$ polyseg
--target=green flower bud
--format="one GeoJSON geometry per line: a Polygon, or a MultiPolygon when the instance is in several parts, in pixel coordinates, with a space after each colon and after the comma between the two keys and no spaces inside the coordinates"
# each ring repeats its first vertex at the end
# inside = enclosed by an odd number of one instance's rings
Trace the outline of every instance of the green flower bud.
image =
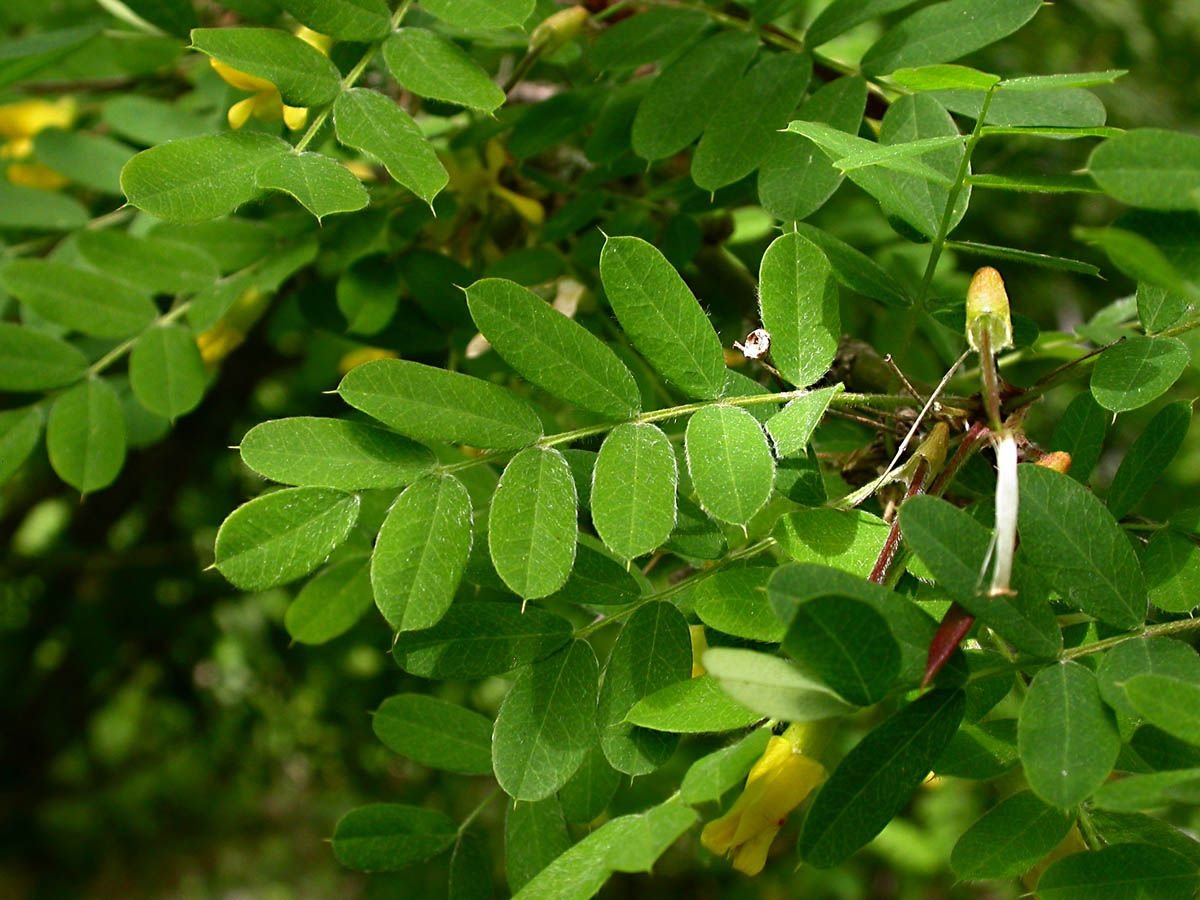
{"type": "Polygon", "coordinates": [[[530,39],[530,52],[550,54],[578,35],[589,17],[589,13],[585,6],[574,6],[550,15],[533,29],[530,39]]]}
{"type": "Polygon", "coordinates": [[[966,337],[970,348],[978,352],[983,343],[982,334],[987,333],[987,344],[992,353],[1013,346],[1012,328],[1008,296],[1001,275],[993,267],[983,267],[976,271],[968,288],[966,304],[966,337]]]}

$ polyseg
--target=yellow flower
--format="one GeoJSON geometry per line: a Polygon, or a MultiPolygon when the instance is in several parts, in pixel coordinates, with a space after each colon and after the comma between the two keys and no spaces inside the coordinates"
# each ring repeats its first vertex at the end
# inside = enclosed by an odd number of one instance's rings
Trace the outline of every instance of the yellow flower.
{"type": "Polygon", "coordinates": [[[769,848],[791,812],[825,779],[826,771],[821,764],[803,753],[800,745],[804,729],[793,724],[783,736],[772,736],[762,756],[750,771],[743,792],[728,813],[706,825],[701,834],[701,843],[714,854],[732,853],[732,867],[748,875],[757,875],[764,867],[769,848]]]}
{"type": "MultiPolygon", "coordinates": [[[[261,120],[268,121],[282,119],[290,130],[300,130],[307,122],[308,110],[304,107],[294,107],[283,104],[279,90],[271,81],[240,71],[214,58],[209,59],[211,66],[226,83],[238,90],[249,92],[254,95],[231,106],[227,114],[228,123],[234,130],[242,128],[252,115],[261,120]]],[[[327,55],[332,40],[328,37],[303,27],[295,35],[327,55]]]]}
{"type": "Polygon", "coordinates": [[[484,148],[484,165],[480,164],[477,157],[473,154],[459,158],[451,157],[444,160],[449,176],[450,184],[464,204],[481,210],[488,205],[489,196],[503,201],[530,225],[537,226],[542,224],[545,218],[544,208],[536,199],[520,194],[500,184],[500,174],[508,163],[507,152],[498,141],[489,141],[484,148]]]}
{"type": "Polygon", "coordinates": [[[34,162],[15,162],[26,159],[33,153],[33,139],[39,132],[48,128],[69,128],[78,114],[74,98],[65,97],[53,102],[35,99],[0,105],[0,137],[5,139],[0,146],[0,159],[15,161],[7,167],[7,179],[14,184],[50,190],[59,189],[67,184],[67,179],[43,164],[34,162]]]}

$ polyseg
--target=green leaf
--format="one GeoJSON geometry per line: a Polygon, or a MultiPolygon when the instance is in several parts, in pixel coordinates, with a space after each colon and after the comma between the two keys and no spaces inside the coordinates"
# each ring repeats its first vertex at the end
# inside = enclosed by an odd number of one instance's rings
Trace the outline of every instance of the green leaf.
{"type": "Polygon", "coordinates": [[[392,100],[373,90],[356,88],[340,93],[334,105],[335,130],[338,140],[345,145],[369,154],[382,162],[391,177],[429,204],[448,183],[449,177],[434,149],[412,118],[392,100]]]}
{"type": "Polygon", "coordinates": [[[337,391],[347,403],[403,434],[424,443],[452,442],[490,449],[517,449],[533,443],[542,435],[541,423],[534,412],[520,399],[500,386],[466,375],[409,361],[386,359],[372,361],[353,368],[341,381],[337,391]]]}
{"type": "Polygon", "coordinates": [[[1135,280],[1177,292],[1186,292],[1193,288],[1182,278],[1172,262],[1157,244],[1138,233],[1120,228],[1086,228],[1078,226],[1072,229],[1072,235],[1087,244],[1101,248],[1116,268],[1135,280]]]}
{"type": "Polygon", "coordinates": [[[691,595],[692,604],[698,618],[706,625],[718,631],[750,640],[776,644],[782,639],[784,631],[767,599],[766,585],[773,568],[764,566],[748,566],[716,572],[696,585],[691,595]]]}
{"type": "Polygon", "coordinates": [[[774,461],[762,427],[749,412],[739,407],[716,405],[699,410],[690,419],[686,430],[685,443],[689,472],[698,497],[706,512],[719,520],[744,526],[770,498],[774,480],[774,461]]]}
{"type": "Polygon", "coordinates": [[[1122,732],[1128,736],[1140,721],[1140,715],[1125,694],[1125,685],[1134,677],[1144,674],[1166,675],[1182,679],[1200,679],[1200,658],[1190,646],[1180,641],[1160,637],[1148,638],[1143,637],[1122,642],[1103,654],[1096,676],[1101,696],[1105,702],[1117,713],[1122,732]]]}
{"type": "Polygon", "coordinates": [[[1200,768],[1128,776],[1106,783],[1094,795],[1091,802],[1097,808],[1117,811],[1132,812],[1140,810],[1164,808],[1181,799],[1181,795],[1200,787],[1200,768]]]}
{"type": "MultiPolygon", "coordinates": [[[[988,108],[986,120],[989,126],[1010,127],[1031,127],[1065,129],[1092,129],[1105,124],[1107,114],[1103,103],[1089,91],[1077,89],[1059,89],[1040,92],[999,92],[994,94],[988,108]]],[[[976,92],[952,91],[938,91],[931,95],[953,112],[977,120],[982,112],[983,95],[976,92]]]]}
{"type": "Polygon", "coordinates": [[[942,64],[898,69],[887,76],[888,81],[913,92],[944,90],[958,90],[986,92],[1002,80],[999,76],[963,66],[942,64]]]}
{"type": "Polygon", "coordinates": [[[489,278],[474,283],[466,292],[470,314],[483,335],[502,358],[527,380],[578,406],[613,420],[631,419],[641,411],[639,388],[629,371],[607,344],[524,287],[503,279],[489,278]]]}
{"type": "Polygon", "coordinates": [[[20,468],[36,447],[41,437],[45,418],[39,406],[28,406],[22,408],[0,411],[0,486],[4,485],[20,468]]]}
{"type": "Polygon", "coordinates": [[[421,479],[407,488],[393,504],[379,532],[371,562],[371,583],[378,608],[395,631],[410,631],[435,626],[451,605],[470,554],[472,539],[471,501],[465,487],[451,475],[440,475],[421,479]]]}
{"type": "Polygon", "coordinates": [[[39,391],[69,385],[85,376],[88,364],[86,357],[75,347],[56,338],[13,323],[0,322],[0,390],[16,392],[39,391]]]}
{"type": "Polygon", "coordinates": [[[860,510],[842,510],[825,507],[798,510],[781,517],[773,533],[780,549],[795,561],[821,563],[866,578],[871,571],[890,531],[890,525],[871,513],[860,510]]]}
{"type": "Polygon", "coordinates": [[[639,814],[621,816],[607,822],[581,840],[551,863],[514,896],[513,900],[588,900],[600,889],[613,871],[632,872],[649,872],[656,860],[698,819],[697,814],[674,799],[639,814]]]}
{"type": "Polygon", "coordinates": [[[498,712],[492,743],[492,761],[497,780],[506,793],[516,800],[535,801],[549,797],[565,784],[583,761],[595,739],[598,666],[593,649],[584,641],[575,641],[557,653],[520,671],[498,712]]]}
{"type": "Polygon", "coordinates": [[[277,156],[266,161],[255,173],[256,186],[264,190],[274,190],[289,194],[300,203],[319,221],[330,214],[355,211],[367,207],[369,200],[367,190],[351,172],[335,160],[318,153],[291,153],[277,156]]]}
{"type": "Polygon", "coordinates": [[[148,410],[172,420],[193,410],[203,399],[208,380],[208,375],[195,338],[187,326],[175,323],[151,327],[140,335],[130,355],[129,366],[130,385],[139,403],[148,410]]]}
{"type": "Polygon", "coordinates": [[[900,514],[904,538],[930,570],[944,591],[970,613],[1020,650],[1037,656],[1053,658],[1061,651],[1061,632],[1045,591],[1038,591],[1023,568],[1015,572],[1016,594],[989,597],[983,577],[992,551],[991,534],[967,513],[936,497],[916,496],[903,503],[900,514]]]}
{"type": "Polygon", "coordinates": [[[1094,900],[1097,896],[1110,900],[1189,900],[1194,896],[1198,879],[1195,863],[1176,853],[1162,847],[1136,843],[1110,845],[1096,851],[1075,854],[1056,861],[1042,874],[1038,882],[1037,893],[1040,900],[1094,900]]]}
{"type": "Polygon", "coordinates": [[[604,684],[600,694],[597,715],[601,747],[610,764],[619,771],[631,775],[643,775],[652,772],[668,760],[679,742],[675,735],[639,728],[624,721],[627,713],[641,699],[669,685],[689,679],[692,669],[692,649],[690,633],[685,617],[670,603],[656,602],[640,607],[626,623],[614,644],[604,671],[604,684]]]}
{"type": "Polygon", "coordinates": [[[662,159],[680,151],[699,137],[739,80],[758,48],[758,36],[743,31],[723,30],[694,45],[665,67],[649,88],[633,119],[631,138],[633,151],[646,160],[662,159]]]}
{"type": "Polygon", "coordinates": [[[813,433],[820,422],[834,397],[842,391],[842,385],[839,384],[814,390],[792,401],[780,412],[772,416],[766,423],[766,429],[771,439],[777,457],[781,459],[805,455],[813,433]]]}
{"type": "Polygon", "coordinates": [[[93,376],[77,384],[58,396],[50,410],[47,427],[46,442],[51,466],[61,479],[85,494],[107,487],[115,480],[123,465],[126,452],[125,421],[119,398],[109,382],[93,376]]]}
{"type": "MultiPolygon", "coordinates": [[[[804,628],[797,621],[797,610],[813,599],[825,597],[848,597],[872,609],[886,621],[901,652],[900,681],[915,685],[920,679],[925,667],[928,647],[936,630],[936,622],[914,604],[892,591],[845,571],[811,563],[794,563],[776,568],[768,583],[768,597],[779,619],[790,633],[804,628]]],[[[801,640],[814,640],[811,636],[802,636],[801,640]]],[[[784,641],[786,650],[790,637],[784,641]]]]}
{"type": "Polygon", "coordinates": [[[600,746],[592,746],[584,762],[558,794],[565,818],[573,824],[585,824],[591,822],[604,812],[608,804],[624,781],[624,776],[609,765],[600,746]]]}
{"type": "Polygon", "coordinates": [[[481,828],[459,832],[451,855],[447,889],[447,900],[474,900],[490,897],[493,879],[493,864],[487,836],[481,828]]]}
{"type": "Polygon", "coordinates": [[[1111,714],[1102,703],[1096,679],[1090,670],[1077,663],[1065,661],[1039,671],[1031,684],[1019,715],[1018,746],[1026,777],[1033,791],[1045,801],[1063,809],[1071,808],[1088,797],[1106,780],[1116,761],[1120,748],[1120,739],[1111,714]]]}
{"type": "Polygon", "coordinates": [[[130,204],[167,222],[199,222],[224,216],[260,194],[254,174],[264,162],[289,150],[289,145],[278,138],[259,133],[238,131],[207,135],[171,141],[140,152],[121,171],[121,186],[130,204]]]}
{"type": "Polygon", "coordinates": [[[566,620],[535,608],[521,609],[521,604],[505,602],[461,602],[453,605],[435,626],[421,631],[399,633],[391,651],[401,669],[419,677],[443,680],[475,680],[507,672],[547,656],[568,642],[571,637],[571,626],[566,620]]]}
{"type": "Polygon", "coordinates": [[[293,580],[315,569],[347,538],[357,519],[360,502],[358,496],[329,489],[304,487],[278,490],[261,496],[239,507],[225,519],[218,532],[215,547],[215,566],[235,586],[248,591],[264,590],[293,580]]]}
{"type": "Polygon", "coordinates": [[[955,875],[964,880],[1014,878],[1029,870],[1059,844],[1067,834],[1074,821],[1074,813],[1065,813],[1043,802],[1030,792],[1022,791],[1007,798],[990,810],[963,834],[953,848],[950,863],[955,875]]]}
{"type": "Polygon", "coordinates": [[[771,137],[780,128],[784,126],[805,92],[811,75],[811,56],[794,53],[763,55],[733,86],[722,105],[718,107],[705,128],[692,159],[691,175],[696,185],[711,192],[738,181],[756,169],[764,156],[771,137]]]}
{"type": "Polygon", "coordinates": [[[441,812],[407,805],[379,803],[359,807],[345,814],[336,825],[332,841],[334,854],[341,864],[357,871],[393,871],[438,855],[453,844],[457,831],[455,824],[441,812]]]}
{"type": "Polygon", "coordinates": [[[663,7],[651,6],[605,28],[590,47],[587,56],[589,62],[598,70],[629,69],[664,59],[695,40],[707,27],[710,20],[702,11],[683,7],[663,7]]]}
{"type": "Polygon", "coordinates": [[[826,869],[844,860],[877,835],[905,805],[957,731],[965,710],[965,695],[958,690],[929,692],[874,728],[844,758],[818,792],[805,819],[799,841],[799,853],[807,863],[826,869]]]}
{"type": "MultiPolygon", "coordinates": [[[[915,94],[902,97],[891,104],[881,123],[879,143],[885,146],[900,146],[930,139],[951,138],[949,146],[926,153],[920,158],[898,158],[886,163],[888,168],[872,167],[853,170],[848,174],[853,181],[877,199],[886,215],[897,217],[931,238],[938,234],[950,196],[950,183],[956,179],[965,148],[957,143],[959,132],[956,124],[944,107],[930,94],[915,94]],[[915,173],[916,168],[930,169],[940,177],[932,178],[915,173]]],[[[958,195],[949,223],[950,232],[961,221],[969,202],[969,188],[964,188],[958,195]]]]}
{"type": "Polygon", "coordinates": [[[1188,538],[1165,529],[1153,536],[1141,554],[1141,563],[1147,583],[1150,602],[1157,608],[1167,612],[1189,613],[1200,604],[1200,549],[1188,538]]]}
{"type": "Polygon", "coordinates": [[[120,195],[120,173],[123,167],[135,154],[134,149],[108,136],[50,128],[40,132],[34,139],[34,158],[76,184],[109,195],[120,195]]]}
{"type": "Polygon", "coordinates": [[[795,607],[782,647],[803,669],[850,702],[862,706],[873,705],[885,696],[897,678],[901,662],[900,650],[883,616],[869,606],[850,597],[831,594],[810,599],[795,607]]]}
{"type": "Polygon", "coordinates": [[[470,29],[521,27],[534,9],[535,0],[423,0],[422,6],[430,13],[449,25],[470,29]]]}
{"type": "Polygon", "coordinates": [[[802,135],[820,146],[839,171],[846,172],[875,165],[896,172],[941,185],[948,185],[952,182],[946,175],[916,158],[940,150],[961,145],[964,140],[961,135],[945,135],[925,140],[919,139],[894,145],[878,143],[842,132],[823,123],[797,120],[789,122],[787,131],[802,135]]]}
{"type": "Polygon", "coordinates": [[[299,643],[313,645],[323,644],[343,634],[353,626],[373,603],[369,574],[368,557],[362,556],[343,560],[324,570],[306,584],[288,608],[284,623],[290,637],[299,643]]]}
{"type": "Polygon", "coordinates": [[[91,24],[64,29],[38,32],[0,43],[0,88],[22,81],[42,69],[64,58],[96,36],[101,31],[99,26],[91,24]]]}
{"type": "Polygon", "coordinates": [[[243,437],[239,448],[244,464],[264,477],[284,484],[335,488],[351,490],[398,487],[408,484],[432,468],[435,458],[426,448],[394,433],[368,424],[337,419],[313,417],[293,417],[265,422],[255,426],[243,437]]]}
{"type": "Polygon", "coordinates": [[[653,424],[629,423],[617,426],[606,437],[595,462],[591,495],[593,523],[597,533],[609,548],[625,559],[632,559],[657,549],[668,540],[676,522],[676,491],[678,476],[675,453],[666,435],[653,424]]]}
{"type": "Polygon", "coordinates": [[[877,166],[907,173],[911,164],[914,169],[910,173],[939,184],[949,183],[949,179],[936,170],[923,166],[918,167],[913,163],[913,159],[933,152],[962,145],[966,139],[960,135],[946,135],[937,137],[927,138],[896,144],[872,146],[858,149],[835,160],[835,166],[845,172],[877,166]]]}
{"type": "Polygon", "coordinates": [[[1076,481],[1045,468],[1026,464],[1018,468],[1020,498],[1019,523],[1021,542],[1017,557],[1034,568],[1054,587],[1068,604],[1118,628],[1131,629],[1143,624],[1146,612],[1145,582],[1133,550],[1115,520],[1094,495],[1076,481]]]}
{"type": "Polygon", "coordinates": [[[1013,719],[1001,719],[985,722],[980,725],[964,724],[938,759],[935,768],[938,774],[976,780],[988,780],[998,777],[1013,768],[1020,761],[1016,745],[1017,720],[1013,719]]]}
{"type": "Polygon", "coordinates": [[[1160,478],[1183,444],[1191,422],[1191,402],[1177,401],[1166,406],[1154,416],[1128,450],[1112,481],[1107,498],[1107,505],[1114,518],[1121,519],[1136,506],[1142,497],[1160,478]]]}
{"type": "Polygon", "coordinates": [[[1200,866],[1200,843],[1182,831],[1156,818],[1144,814],[1110,812],[1093,807],[1089,815],[1101,838],[1111,845],[1138,843],[1155,845],[1163,849],[1172,851],[1200,866]]]}
{"type": "Polygon", "coordinates": [[[372,727],[376,736],[391,750],[430,768],[470,775],[491,775],[491,754],[492,722],[484,716],[451,702],[423,694],[410,693],[392,696],[383,701],[373,716],[372,727]]]}
{"type": "Polygon", "coordinates": [[[88,211],[74,198],[57,193],[11,184],[5,181],[0,183],[0,229],[12,229],[46,231],[64,231],[82,228],[89,219],[88,211]]]}
{"type": "Polygon", "coordinates": [[[1136,293],[1138,314],[1140,320],[1148,333],[1161,331],[1177,323],[1188,310],[1189,302],[1185,295],[1169,291],[1163,288],[1139,282],[1136,293]]]}
{"type": "Polygon", "coordinates": [[[124,281],[140,289],[156,293],[190,293],[212,286],[221,275],[215,260],[203,251],[179,242],[144,236],[135,236],[125,232],[106,229],[81,231],[75,238],[80,253],[87,262],[107,275],[124,281]]]}
{"type": "Polygon", "coordinates": [[[1071,401],[1055,426],[1050,445],[1051,450],[1068,452],[1073,460],[1069,473],[1072,478],[1083,483],[1087,482],[1100,457],[1110,416],[1096,403],[1090,392],[1085,391],[1080,393],[1071,401]]]}
{"type": "Polygon", "coordinates": [[[196,28],[191,33],[192,47],[240,71],[270,82],[277,87],[284,103],[296,107],[321,106],[332,102],[339,93],[341,76],[336,66],[314,46],[285,31],[276,29],[239,27],[235,28],[196,28]]]}
{"type": "Polygon", "coordinates": [[[394,262],[380,253],[359,259],[341,273],[337,280],[336,291],[337,308],[346,319],[346,330],[351,333],[366,335],[377,335],[391,322],[399,306],[400,290],[394,262]]]}
{"type": "Polygon", "coordinates": [[[1196,191],[1200,189],[1200,137],[1176,131],[1147,128],[1132,130],[1103,142],[1095,148],[1088,162],[1088,172],[1106,192],[1119,201],[1133,206],[1167,210],[1191,210],[1196,208],[1196,191]]]}
{"type": "MultiPolygon", "coordinates": [[[[1064,175],[1021,174],[978,174],[968,177],[967,183],[975,187],[1022,192],[1043,193],[1102,193],[1089,176],[1072,174],[1064,175]]],[[[1034,258],[1045,257],[1052,260],[1059,258],[1043,254],[1029,253],[1034,258]]],[[[1078,266],[1087,266],[1090,264],[1074,261],[1078,266]]],[[[988,246],[968,243],[967,246],[988,246]]],[[[1014,251],[1014,253],[1028,253],[1028,251],[1014,251]]]]}
{"type": "Polygon", "coordinates": [[[744,780],[749,770],[765,750],[770,737],[770,729],[760,728],[752,731],[735,744],[713,752],[695,761],[689,768],[680,786],[680,798],[689,805],[719,801],[724,794],[744,780]]]}
{"type": "Polygon", "coordinates": [[[673,552],[686,558],[710,560],[718,559],[724,554],[727,544],[723,533],[718,525],[706,515],[703,510],[686,496],[679,496],[677,524],[666,546],[673,552]]]}
{"type": "MultiPolygon", "coordinates": [[[[1093,265],[1079,260],[1011,248],[973,242],[946,241],[947,249],[978,256],[985,256],[993,260],[1005,260],[1057,271],[1065,271],[1099,277],[1100,269],[1093,265]]],[[[977,184],[979,178],[985,178],[989,176],[972,176],[967,182],[973,185],[977,184]]],[[[993,186],[990,182],[984,186],[993,186]]]]}
{"type": "Polygon", "coordinates": [[[862,23],[912,5],[917,0],[835,0],[824,8],[808,28],[805,36],[807,45],[815,48],[862,23]]]}
{"type": "Polygon", "coordinates": [[[1200,687],[1194,680],[1156,674],[1141,674],[1129,679],[1125,684],[1125,694],[1133,708],[1149,722],[1171,735],[1191,744],[1200,745],[1200,687]]]}
{"type": "Polygon", "coordinates": [[[0,270],[0,285],[40,316],[72,330],[94,337],[119,339],[135,334],[153,322],[157,315],[156,307],[145,294],[107,276],[59,262],[40,259],[17,259],[9,262],[0,270]]]}
{"type": "Polygon", "coordinates": [[[280,5],[298,21],[313,30],[340,40],[364,42],[373,41],[385,36],[390,28],[388,8],[384,0],[280,0],[280,5]]]}
{"type": "Polygon", "coordinates": [[[980,4],[971,0],[947,0],[922,9],[888,28],[881,38],[866,51],[860,64],[865,76],[880,75],[902,68],[951,61],[995,42],[1018,30],[1035,15],[1041,6],[1041,0],[1013,0],[998,4],[980,4]]]}
{"type": "Polygon", "coordinates": [[[509,588],[524,599],[540,598],[558,591],[567,580],[575,558],[577,499],[570,467],[559,451],[552,449],[529,448],[518,453],[507,465],[491,501],[488,536],[490,554],[497,572],[509,588]]]}
{"type": "Polygon", "coordinates": [[[149,146],[177,139],[197,137],[210,132],[212,128],[205,119],[194,113],[169,102],[135,94],[119,94],[104,104],[102,112],[102,121],[116,134],[142,146],[149,146]]]}
{"type": "Polygon", "coordinates": [[[795,232],[781,235],[767,249],[762,258],[759,283],[761,322],[771,335],[771,357],[779,373],[797,387],[805,387],[824,375],[834,358],[841,333],[838,291],[829,262],[819,247],[795,232]]]}
{"type": "Polygon", "coordinates": [[[902,286],[885,270],[869,257],[826,231],[804,223],[794,223],[795,230],[821,248],[833,268],[835,278],[844,286],[860,294],[880,301],[890,306],[907,307],[912,305],[902,286]]]}
{"type": "Polygon", "coordinates": [[[419,96],[445,101],[489,113],[505,103],[505,94],[471,58],[455,44],[428,29],[409,27],[393,33],[383,45],[383,56],[389,71],[401,85],[419,96]]]}
{"type": "Polygon", "coordinates": [[[676,733],[722,732],[743,729],[762,719],[762,715],[743,706],[723,691],[715,679],[705,675],[674,683],[643,698],[627,713],[626,722],[655,730],[676,733]]]}
{"type": "Polygon", "coordinates": [[[765,716],[791,722],[803,722],[843,716],[854,712],[855,708],[823,684],[807,677],[792,664],[776,656],[740,648],[716,647],[704,652],[703,664],[708,674],[715,678],[725,692],[748,708],[765,716]]]}
{"type": "Polygon", "coordinates": [[[505,873],[510,891],[514,894],[573,845],[567,827],[562,806],[558,797],[552,796],[544,800],[533,802],[514,801],[509,804],[505,819],[505,873]]]}
{"type": "Polygon", "coordinates": [[[685,393],[699,399],[715,399],[724,391],[726,371],[721,343],[711,323],[687,285],[658,249],[637,237],[610,237],[605,240],[598,267],[607,297],[621,325],[638,351],[663,375],[685,393]]]}
{"type": "Polygon", "coordinates": [[[626,568],[625,564],[606,552],[597,540],[585,534],[580,534],[576,552],[575,562],[567,581],[559,590],[550,595],[547,601],[559,601],[591,607],[628,604],[639,599],[642,594],[642,583],[626,568]]]}
{"type": "Polygon", "coordinates": [[[1113,412],[1124,412],[1144,406],[1168,390],[1188,366],[1190,355],[1186,345],[1177,338],[1165,337],[1133,336],[1106,351],[1097,361],[1093,369],[1090,386],[1093,395],[1100,405],[1113,412]]]}
{"type": "Polygon", "coordinates": [[[1027,76],[1005,79],[1000,83],[1000,88],[1006,91],[1044,91],[1071,88],[1085,88],[1110,84],[1127,74],[1129,70],[1119,69],[1077,73],[1066,73],[1038,76],[1027,76]]]}
{"type": "MultiPolygon", "coordinates": [[[[763,206],[776,217],[785,220],[801,220],[822,207],[838,188],[844,177],[817,145],[797,133],[785,131],[772,135],[768,142],[758,177],[758,193],[763,206]]],[[[831,82],[813,93],[796,112],[797,118],[810,122],[822,122],[842,132],[855,133],[861,123],[867,97],[867,84],[862,78],[844,77],[831,82]]]]}

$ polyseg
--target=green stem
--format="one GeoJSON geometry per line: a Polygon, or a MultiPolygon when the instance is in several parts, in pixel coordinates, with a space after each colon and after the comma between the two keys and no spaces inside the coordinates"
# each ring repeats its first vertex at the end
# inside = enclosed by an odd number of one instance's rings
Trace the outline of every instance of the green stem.
{"type": "Polygon", "coordinates": [[[143,335],[152,328],[168,324],[177,320],[189,310],[192,304],[190,300],[176,306],[170,310],[156,318],[154,322],[134,336],[120,343],[90,366],[88,370],[88,377],[94,377],[129,353],[143,335]]]}
{"type": "Polygon", "coordinates": [[[483,799],[464,819],[457,829],[456,836],[460,838],[466,830],[483,811],[489,805],[502,793],[499,787],[494,787],[483,799]]]}
{"type": "MultiPolygon", "coordinates": [[[[1081,646],[1067,649],[1061,652],[1058,657],[1059,661],[1071,660],[1105,651],[1128,641],[1152,637],[1173,635],[1200,630],[1200,617],[1196,617],[1148,626],[1136,632],[1112,637],[1081,646]]],[[[1017,658],[1002,666],[978,670],[970,675],[969,680],[973,682],[977,679],[1034,666],[1043,666],[1051,664],[1043,657],[1017,657],[1017,658]]]]}
{"type": "Polygon", "coordinates": [[[707,568],[662,590],[653,592],[627,608],[582,627],[575,632],[574,638],[581,639],[608,625],[624,620],[648,604],[666,600],[691,588],[732,564],[758,555],[776,546],[775,538],[767,537],[731,553],[707,568]]]}
{"type": "MultiPolygon", "coordinates": [[[[685,416],[715,404],[741,407],[786,402],[805,396],[809,390],[794,390],[782,392],[723,398],[719,400],[702,401],[646,412],[627,421],[634,424],[654,423],[685,416]]],[[[836,407],[865,406],[889,409],[912,405],[913,399],[908,394],[865,394],[844,392],[833,397],[829,406],[836,407]]],[[[530,446],[546,449],[575,442],[607,432],[622,423],[609,422],[580,428],[543,437],[530,446]]],[[[441,466],[437,471],[450,473],[497,461],[513,451],[491,451],[474,458],[441,466]]]]}
{"type": "Polygon", "coordinates": [[[983,127],[994,92],[994,86],[985,95],[974,128],[966,143],[956,176],[948,194],[947,201],[937,233],[931,245],[930,254],[915,303],[913,307],[913,317],[923,311],[935,271],[949,234],[956,204],[966,181],[973,152],[982,136],[983,127]]]}
{"type": "MultiPolygon", "coordinates": [[[[341,80],[339,94],[354,86],[378,51],[386,37],[372,42],[358,61],[341,80]]],[[[298,154],[304,151],[314,139],[333,111],[333,102],[321,109],[295,146],[294,152],[298,154]]],[[[389,23],[388,37],[398,28],[412,3],[412,0],[403,0],[393,14],[389,23]]]]}

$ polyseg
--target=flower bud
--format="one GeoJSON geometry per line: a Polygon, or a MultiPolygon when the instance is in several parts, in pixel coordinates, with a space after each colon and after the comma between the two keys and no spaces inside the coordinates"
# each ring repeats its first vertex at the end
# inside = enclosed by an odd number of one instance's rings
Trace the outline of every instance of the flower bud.
{"type": "Polygon", "coordinates": [[[1009,301],[1002,278],[995,268],[983,267],[976,271],[968,288],[966,304],[966,338],[971,349],[978,352],[982,343],[981,335],[987,333],[987,343],[992,353],[1013,346],[1012,328],[1009,301]]]}
{"type": "Polygon", "coordinates": [[[1055,451],[1046,453],[1036,461],[1036,466],[1047,468],[1064,475],[1068,473],[1072,463],[1072,458],[1070,454],[1064,451],[1055,451]]]}
{"type": "Polygon", "coordinates": [[[589,16],[588,10],[583,6],[572,6],[551,15],[534,28],[530,40],[530,52],[551,54],[580,33],[589,16]]]}

